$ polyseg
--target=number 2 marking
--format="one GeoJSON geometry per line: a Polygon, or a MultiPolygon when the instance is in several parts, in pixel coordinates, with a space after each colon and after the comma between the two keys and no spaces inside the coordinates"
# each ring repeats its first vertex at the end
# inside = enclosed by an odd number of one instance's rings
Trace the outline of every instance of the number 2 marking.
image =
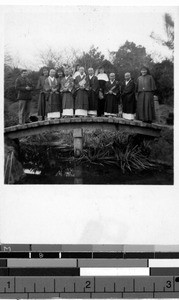
{"type": "Polygon", "coordinates": [[[91,281],[90,283],[90,281],[86,281],[86,288],[90,288],[91,281]]]}

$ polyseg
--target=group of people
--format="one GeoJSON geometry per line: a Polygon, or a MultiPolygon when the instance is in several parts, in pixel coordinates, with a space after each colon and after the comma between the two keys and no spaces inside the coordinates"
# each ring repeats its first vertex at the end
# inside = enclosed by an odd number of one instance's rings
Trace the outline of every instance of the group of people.
{"type": "MultiPolygon", "coordinates": [[[[125,73],[123,82],[120,87],[120,83],[116,80],[114,72],[109,74],[109,79],[102,66],[96,76],[94,70],[91,66],[87,71],[79,65],[73,75],[69,66],[56,71],[52,68],[49,72],[47,68],[43,68],[43,73],[40,77],[36,88],[39,92],[38,109],[38,116],[43,120],[64,117],[83,116],[81,117],[92,116],[92,117],[99,116],[114,117],[118,116],[119,110],[119,104],[122,104],[122,117],[129,120],[137,119],[142,121],[151,123],[155,119],[154,104],[154,93],[156,89],[155,83],[153,78],[146,67],[141,68],[141,74],[135,83],[129,72],[125,73]]],[[[21,75],[17,78],[15,86],[18,92],[19,108],[19,124],[30,123],[30,108],[33,86],[29,79],[27,70],[22,70],[21,75]]]]}

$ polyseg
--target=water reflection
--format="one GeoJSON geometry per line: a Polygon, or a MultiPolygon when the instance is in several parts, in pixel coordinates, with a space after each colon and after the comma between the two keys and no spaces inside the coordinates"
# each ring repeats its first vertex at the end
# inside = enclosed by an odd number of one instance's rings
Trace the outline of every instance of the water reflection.
{"type": "Polygon", "coordinates": [[[80,165],[75,165],[74,168],[74,176],[75,174],[74,179],[74,184],[83,184],[83,179],[82,175],[83,177],[82,166],[80,165]]]}
{"type": "Polygon", "coordinates": [[[25,169],[24,168],[24,173],[27,174],[40,175],[41,175],[41,171],[39,170],[25,169]]]}
{"type": "Polygon", "coordinates": [[[66,152],[64,156],[60,151],[50,150],[47,157],[47,152],[40,151],[35,153],[35,156],[31,157],[31,151],[27,157],[28,158],[24,158],[23,166],[25,174],[25,178],[15,183],[20,184],[91,184],[118,184],[116,185],[125,184],[166,184],[173,184],[173,170],[166,168],[161,168],[153,170],[149,170],[140,172],[130,172],[122,173],[121,169],[115,165],[99,164],[93,164],[89,162],[81,163],[83,162],[76,162],[73,156],[66,152]],[[39,156],[36,155],[39,153],[39,156]]]}
{"type": "MultiPolygon", "coordinates": [[[[83,167],[80,165],[75,165],[74,163],[73,168],[72,168],[61,166],[59,170],[54,174],[50,173],[49,174],[49,170],[45,172],[40,171],[42,170],[24,169],[25,174],[30,175],[40,175],[44,176],[45,175],[49,175],[51,174],[52,178],[54,175],[55,177],[68,178],[73,178],[74,180],[74,184],[83,184],[83,167]]],[[[51,167],[51,173],[52,171],[53,167],[52,169],[51,167]]]]}

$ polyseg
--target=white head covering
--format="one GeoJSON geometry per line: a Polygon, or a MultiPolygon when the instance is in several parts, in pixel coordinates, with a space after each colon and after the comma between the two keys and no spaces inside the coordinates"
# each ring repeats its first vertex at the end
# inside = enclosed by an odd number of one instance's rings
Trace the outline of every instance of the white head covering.
{"type": "Polygon", "coordinates": [[[99,73],[97,76],[99,81],[100,80],[109,81],[108,77],[106,73],[101,73],[103,74],[99,73]]]}

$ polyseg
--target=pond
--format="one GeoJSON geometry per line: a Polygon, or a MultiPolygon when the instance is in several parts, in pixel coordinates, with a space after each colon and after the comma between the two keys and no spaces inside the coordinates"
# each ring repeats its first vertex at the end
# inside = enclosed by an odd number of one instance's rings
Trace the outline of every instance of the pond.
{"type": "Polygon", "coordinates": [[[146,170],[139,172],[126,172],[123,174],[121,170],[116,166],[112,166],[92,164],[89,163],[81,164],[80,165],[73,162],[64,162],[57,166],[51,166],[51,168],[45,170],[41,170],[37,168],[33,169],[28,169],[27,166],[24,166],[24,170],[26,175],[16,184],[99,184],[103,184],[107,185],[116,184],[120,185],[124,184],[135,185],[173,185],[173,173],[172,169],[168,167],[158,166],[157,168],[150,170],[146,170]]]}

